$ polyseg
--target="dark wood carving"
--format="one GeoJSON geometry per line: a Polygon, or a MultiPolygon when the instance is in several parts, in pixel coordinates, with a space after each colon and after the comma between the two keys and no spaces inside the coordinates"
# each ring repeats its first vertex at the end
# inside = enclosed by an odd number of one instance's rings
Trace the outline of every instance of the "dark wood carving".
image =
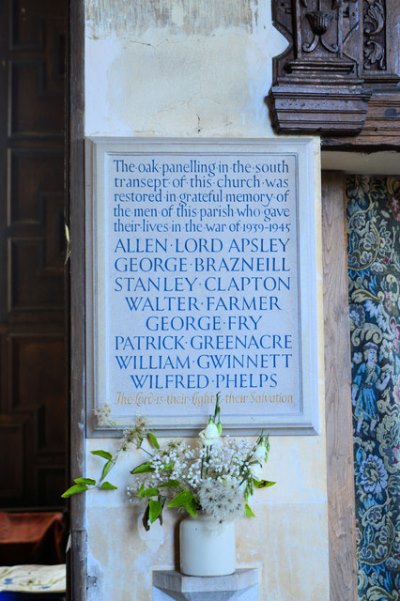
{"type": "Polygon", "coordinates": [[[399,9],[394,6],[395,0],[280,0],[273,2],[273,16],[274,24],[288,40],[289,46],[282,55],[274,59],[274,79],[269,98],[273,125],[278,133],[315,133],[339,135],[355,135],[361,131],[367,118],[369,103],[375,92],[393,91],[400,80],[397,53],[392,51],[391,44],[395,39],[395,18],[398,24],[399,9]]]}

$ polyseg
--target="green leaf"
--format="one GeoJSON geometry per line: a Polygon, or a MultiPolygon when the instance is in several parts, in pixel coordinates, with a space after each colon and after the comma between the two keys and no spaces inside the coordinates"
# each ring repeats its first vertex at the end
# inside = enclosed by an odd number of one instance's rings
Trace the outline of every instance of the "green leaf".
{"type": "Polygon", "coordinates": [[[196,518],[198,514],[196,504],[194,500],[193,498],[193,500],[189,502],[184,505],[184,508],[189,515],[194,518],[196,518]]]}
{"type": "Polygon", "coordinates": [[[152,467],[151,462],[146,462],[141,464],[129,472],[132,474],[138,474],[154,472],[155,470],[153,466],[152,467]]]}
{"type": "Polygon", "coordinates": [[[147,435],[147,439],[149,443],[152,447],[156,449],[160,449],[160,446],[158,441],[156,437],[152,432],[148,432],[147,435]]]}
{"type": "Polygon", "coordinates": [[[169,508],[173,508],[184,507],[189,504],[195,501],[192,493],[189,491],[182,491],[169,502],[167,506],[169,508]]]}
{"type": "Polygon", "coordinates": [[[251,479],[246,482],[246,486],[244,494],[244,498],[246,502],[247,501],[249,497],[253,495],[254,491],[254,489],[253,480],[251,479]]]}
{"type": "Polygon", "coordinates": [[[182,491],[172,499],[167,505],[168,508],[172,508],[183,507],[185,503],[187,503],[190,499],[191,494],[187,491],[182,491]]]}
{"type": "Polygon", "coordinates": [[[100,487],[101,490],[116,490],[118,487],[114,485],[107,481],[104,481],[100,487]]]}
{"type": "Polygon", "coordinates": [[[220,393],[219,391],[216,395],[216,400],[214,414],[214,422],[215,424],[218,417],[219,419],[220,413],[220,393]]]}
{"type": "Polygon", "coordinates": [[[180,482],[177,480],[170,480],[166,482],[159,485],[160,488],[164,488],[164,487],[168,488],[172,488],[180,486],[180,482]]]}
{"type": "Polygon", "coordinates": [[[260,481],[253,479],[253,483],[255,488],[260,489],[262,488],[274,486],[276,483],[276,482],[264,480],[260,480],[260,481]]]}
{"type": "Polygon", "coordinates": [[[103,468],[100,480],[100,482],[104,480],[104,479],[115,465],[115,462],[112,460],[108,461],[107,462],[103,468]]]}
{"type": "Polygon", "coordinates": [[[163,507],[163,506],[162,502],[158,500],[154,500],[150,499],[149,502],[149,517],[150,523],[154,523],[159,517],[161,514],[163,507]]]}
{"type": "Polygon", "coordinates": [[[76,494],[78,494],[84,492],[88,490],[88,486],[84,484],[75,484],[66,490],[61,496],[63,498],[68,498],[76,494]]]}
{"type": "Polygon", "coordinates": [[[249,505],[246,502],[245,507],[245,516],[248,517],[256,517],[255,514],[249,505]]]}
{"type": "Polygon", "coordinates": [[[144,498],[149,497],[158,496],[159,492],[158,488],[153,487],[147,488],[142,487],[137,491],[137,496],[140,498],[144,498]]]}
{"type": "Polygon", "coordinates": [[[112,460],[112,456],[109,452],[102,450],[94,450],[96,451],[91,451],[91,455],[92,454],[96,456],[99,456],[107,460],[112,460]]]}
{"type": "Polygon", "coordinates": [[[167,508],[177,508],[181,507],[192,517],[197,517],[197,506],[195,498],[193,494],[189,491],[182,491],[168,503],[167,508]]]}
{"type": "Polygon", "coordinates": [[[96,485],[96,480],[95,480],[88,478],[81,477],[74,479],[74,483],[79,484],[92,485],[92,486],[96,485]]]}

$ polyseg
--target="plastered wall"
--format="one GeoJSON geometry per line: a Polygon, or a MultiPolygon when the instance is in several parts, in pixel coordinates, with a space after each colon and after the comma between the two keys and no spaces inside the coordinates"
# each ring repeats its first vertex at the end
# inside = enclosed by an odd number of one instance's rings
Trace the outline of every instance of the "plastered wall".
{"type": "Polygon", "coordinates": [[[89,0],[87,7],[86,63],[86,132],[92,134],[168,136],[265,136],[271,134],[264,101],[271,79],[271,56],[282,51],[287,46],[281,35],[271,28],[269,3],[248,0],[137,0],[133,2],[126,0],[89,0]]]}
{"type": "MultiPolygon", "coordinates": [[[[286,42],[272,26],[269,0],[86,0],[85,87],[85,132],[87,136],[269,137],[273,135],[264,99],[271,85],[273,56],[285,50],[286,42]]],[[[323,407],[322,320],[319,328],[321,377],[320,384],[321,434],[317,436],[273,437],[270,459],[265,477],[278,483],[276,487],[259,493],[253,503],[257,518],[237,522],[237,559],[239,567],[258,566],[261,570],[261,601],[328,601],[329,595],[325,440],[323,407]]],[[[120,490],[113,494],[93,492],[88,494],[86,521],[89,542],[88,565],[89,599],[99,601],[151,601],[151,569],[174,567],[175,515],[167,515],[162,529],[157,523],[148,534],[142,528],[139,515],[127,503],[123,492],[127,467],[136,465],[142,457],[125,457],[113,474],[113,481],[120,485],[120,490]]],[[[98,460],[90,455],[89,450],[101,448],[113,449],[117,441],[93,439],[87,441],[87,475],[97,475],[99,468],[98,460]]]]}

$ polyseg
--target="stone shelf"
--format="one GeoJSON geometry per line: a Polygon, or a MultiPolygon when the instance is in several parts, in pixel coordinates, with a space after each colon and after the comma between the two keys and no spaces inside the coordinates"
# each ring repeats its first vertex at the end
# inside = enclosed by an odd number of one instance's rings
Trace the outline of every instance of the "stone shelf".
{"type": "Polygon", "coordinates": [[[187,576],[175,571],[153,571],[153,586],[152,601],[231,601],[258,601],[259,597],[259,578],[258,569],[238,569],[232,574],[227,576],[205,577],[199,577],[187,576]]]}

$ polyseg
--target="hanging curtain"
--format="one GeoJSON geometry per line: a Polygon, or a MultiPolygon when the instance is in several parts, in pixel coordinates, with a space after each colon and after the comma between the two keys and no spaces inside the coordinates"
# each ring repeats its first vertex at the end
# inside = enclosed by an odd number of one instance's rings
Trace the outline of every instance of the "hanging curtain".
{"type": "Polygon", "coordinates": [[[400,601],[400,178],[355,176],[348,179],[346,188],[347,204],[350,322],[351,334],[353,429],[355,472],[358,578],[358,596],[361,601],[400,601]]]}

